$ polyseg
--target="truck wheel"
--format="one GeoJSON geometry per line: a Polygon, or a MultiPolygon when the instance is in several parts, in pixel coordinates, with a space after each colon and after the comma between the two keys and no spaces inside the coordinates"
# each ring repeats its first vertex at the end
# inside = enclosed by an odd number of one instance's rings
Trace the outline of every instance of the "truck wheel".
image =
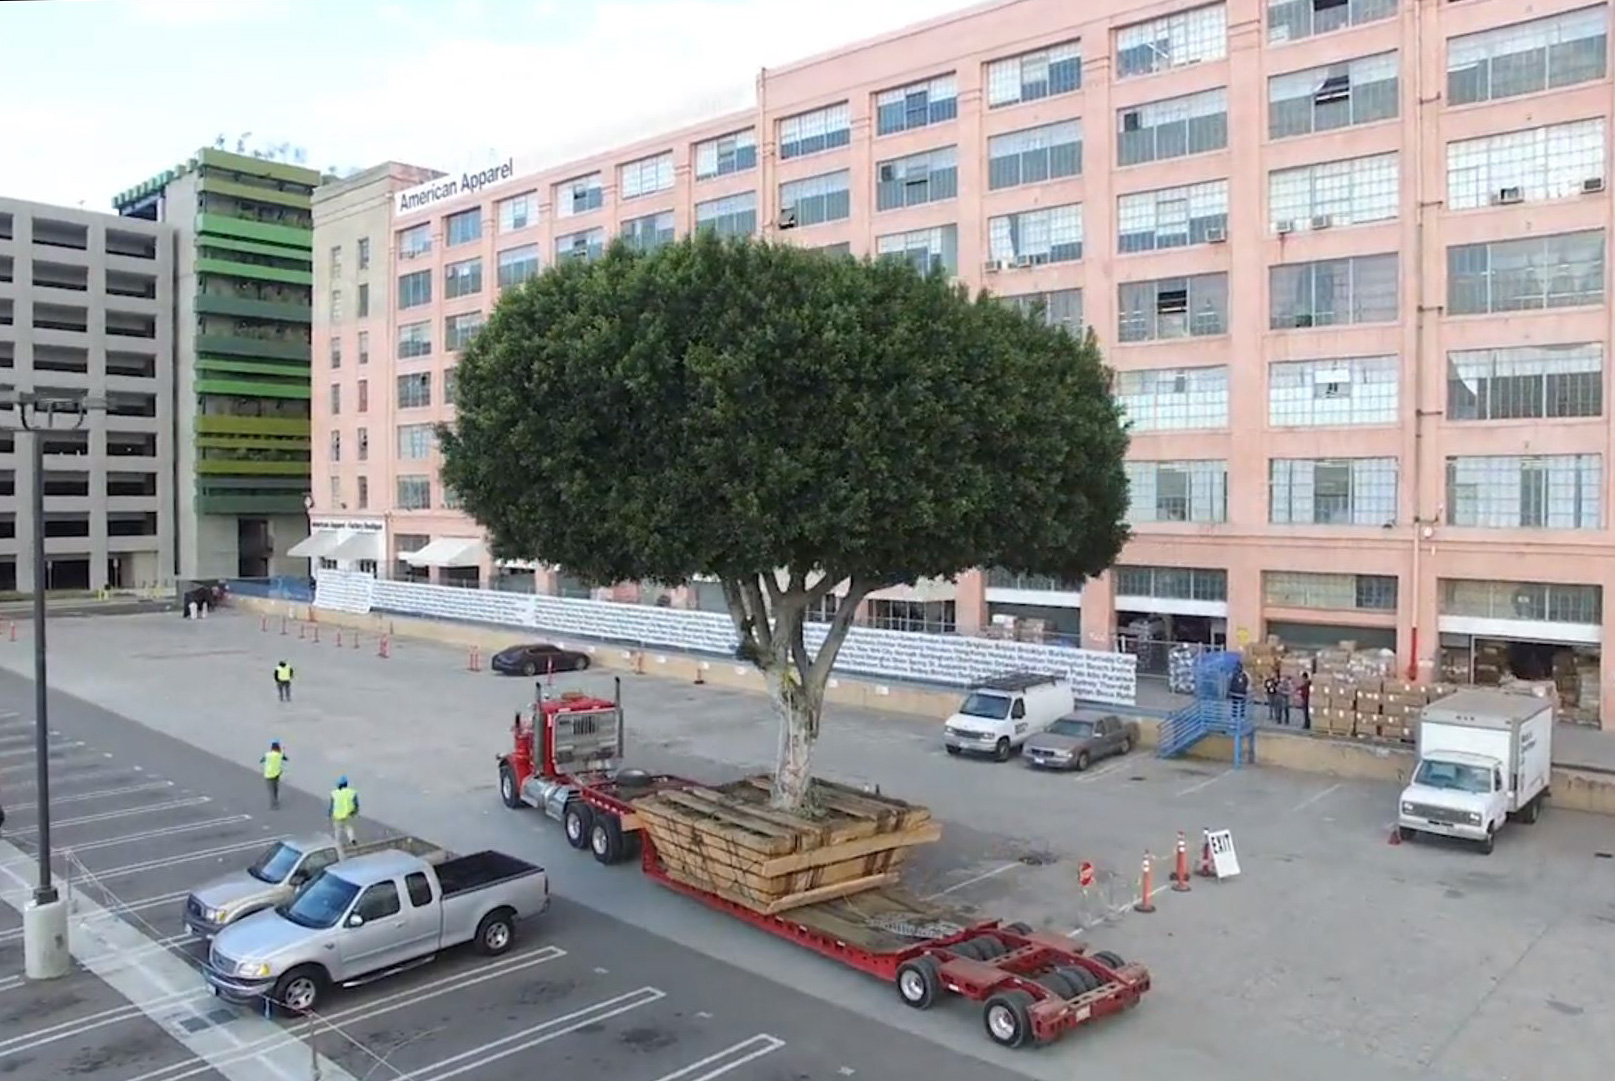
{"type": "Polygon", "coordinates": [[[989,962],[1008,953],[1008,948],[995,936],[983,935],[973,940],[977,945],[977,952],[981,959],[989,962]]]}
{"type": "Polygon", "coordinates": [[[897,969],[896,984],[900,997],[905,1004],[916,1009],[929,1009],[940,997],[943,990],[940,974],[940,965],[933,956],[924,955],[905,962],[897,969]]]}
{"type": "Polygon", "coordinates": [[[1398,839],[1401,841],[1412,841],[1417,835],[1417,831],[1408,827],[1399,826],[1397,832],[1398,839]]]}
{"type": "Polygon", "coordinates": [[[597,862],[607,865],[615,864],[621,861],[623,852],[623,839],[620,822],[615,815],[601,814],[595,816],[589,834],[589,845],[597,862]]]}
{"type": "Polygon", "coordinates": [[[478,925],[474,941],[477,952],[485,956],[497,956],[506,952],[510,949],[515,937],[513,914],[509,909],[499,909],[484,916],[478,925]]]}
{"type": "Polygon", "coordinates": [[[1083,751],[1078,754],[1075,763],[1075,769],[1079,772],[1086,771],[1089,767],[1091,760],[1088,751],[1083,751]]]}
{"type": "Polygon", "coordinates": [[[563,828],[569,844],[575,849],[582,850],[590,845],[590,834],[594,818],[592,808],[580,800],[575,799],[568,802],[563,812],[563,828]]]}
{"type": "Polygon", "coordinates": [[[1032,1040],[1030,1008],[1035,999],[1027,992],[1018,989],[994,994],[986,1001],[983,1012],[984,1027],[990,1039],[1002,1046],[1010,1048],[1020,1048],[1032,1040]]]}
{"type": "Polygon", "coordinates": [[[322,1002],[326,983],[323,975],[316,966],[300,966],[289,971],[277,981],[272,992],[274,1004],[284,1012],[300,1016],[312,1012],[322,1002]]]}
{"type": "Polygon", "coordinates": [[[958,756],[962,753],[962,749],[958,747],[950,745],[945,745],[945,749],[948,755],[953,756],[958,756]]]}
{"type": "Polygon", "coordinates": [[[1006,762],[1012,757],[1013,749],[1009,740],[1006,736],[997,742],[995,749],[995,757],[998,762],[1006,762]]]}
{"type": "Polygon", "coordinates": [[[1479,843],[1480,852],[1484,855],[1492,855],[1495,845],[1495,827],[1489,825],[1487,834],[1484,840],[1479,843]]]}
{"type": "Polygon", "coordinates": [[[1001,927],[1001,930],[1007,933],[1019,935],[1028,935],[1033,933],[1033,928],[1029,925],[1023,922],[1012,922],[1001,927]]]}
{"type": "Polygon", "coordinates": [[[513,769],[507,764],[501,764],[499,771],[500,777],[500,792],[503,803],[507,808],[516,809],[522,805],[513,769]]]}
{"type": "Polygon", "coordinates": [[[1538,795],[1526,804],[1520,813],[1520,820],[1526,824],[1534,824],[1540,819],[1542,797],[1538,795]]]}
{"type": "Polygon", "coordinates": [[[1056,970],[1037,977],[1035,981],[1057,997],[1063,999],[1070,999],[1076,997],[1081,993],[1060,971],[1056,970]]]}
{"type": "Polygon", "coordinates": [[[1098,978],[1088,970],[1079,966],[1061,966],[1055,970],[1056,974],[1062,977],[1073,989],[1073,998],[1097,989],[1100,985],[1098,978]]]}
{"type": "Polygon", "coordinates": [[[1121,956],[1111,951],[1097,951],[1093,956],[1094,960],[1112,969],[1118,969],[1123,967],[1125,963],[1121,956]]]}

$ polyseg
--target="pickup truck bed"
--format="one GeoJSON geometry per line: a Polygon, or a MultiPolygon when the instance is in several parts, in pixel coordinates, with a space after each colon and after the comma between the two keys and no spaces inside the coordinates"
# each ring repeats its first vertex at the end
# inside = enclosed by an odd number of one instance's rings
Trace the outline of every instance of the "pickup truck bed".
{"type": "Polygon", "coordinates": [[[538,870],[537,865],[497,851],[487,850],[445,860],[434,867],[445,899],[474,890],[484,888],[530,874],[538,870]]]}

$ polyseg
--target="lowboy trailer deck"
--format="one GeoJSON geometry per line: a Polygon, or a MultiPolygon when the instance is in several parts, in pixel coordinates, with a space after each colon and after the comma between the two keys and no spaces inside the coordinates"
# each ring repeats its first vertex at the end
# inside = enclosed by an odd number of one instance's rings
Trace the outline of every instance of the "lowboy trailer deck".
{"type": "Polygon", "coordinates": [[[501,797],[508,807],[534,806],[561,823],[571,847],[591,850],[597,861],[610,865],[637,858],[643,874],[664,886],[751,925],[894,985],[902,1002],[915,1009],[929,1009],[950,992],[982,1005],[982,1024],[991,1041],[1011,1048],[1042,1045],[1091,1020],[1134,1007],[1152,984],[1148,970],[1107,951],[1093,952],[1063,936],[1037,932],[1025,924],[976,919],[913,896],[900,888],[879,889],[765,915],[699,885],[672,875],[634,811],[634,802],[660,791],[700,786],[699,782],[622,767],[625,734],[618,684],[615,700],[568,694],[546,698],[542,684],[531,712],[518,713],[512,726],[513,750],[498,756],[501,797]]]}

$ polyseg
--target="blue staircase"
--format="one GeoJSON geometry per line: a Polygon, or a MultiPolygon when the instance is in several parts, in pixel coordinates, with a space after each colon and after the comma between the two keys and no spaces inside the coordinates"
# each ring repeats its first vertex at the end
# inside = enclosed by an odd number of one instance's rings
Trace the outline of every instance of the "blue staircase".
{"type": "Polygon", "coordinates": [[[1160,726],[1156,757],[1166,759],[1180,757],[1207,736],[1220,735],[1232,738],[1234,746],[1234,767],[1239,768],[1248,760],[1254,760],[1254,727],[1247,709],[1242,716],[1235,717],[1231,704],[1226,698],[1200,698],[1169,715],[1160,726]]]}

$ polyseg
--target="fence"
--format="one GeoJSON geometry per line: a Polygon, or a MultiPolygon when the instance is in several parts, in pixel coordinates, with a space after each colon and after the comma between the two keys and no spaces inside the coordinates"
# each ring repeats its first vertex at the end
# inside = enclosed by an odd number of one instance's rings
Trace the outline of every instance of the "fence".
{"type": "Polygon", "coordinates": [[[235,578],[225,580],[228,593],[258,598],[301,603],[313,603],[315,596],[314,584],[309,578],[294,576],[276,576],[260,578],[235,578]]]}

